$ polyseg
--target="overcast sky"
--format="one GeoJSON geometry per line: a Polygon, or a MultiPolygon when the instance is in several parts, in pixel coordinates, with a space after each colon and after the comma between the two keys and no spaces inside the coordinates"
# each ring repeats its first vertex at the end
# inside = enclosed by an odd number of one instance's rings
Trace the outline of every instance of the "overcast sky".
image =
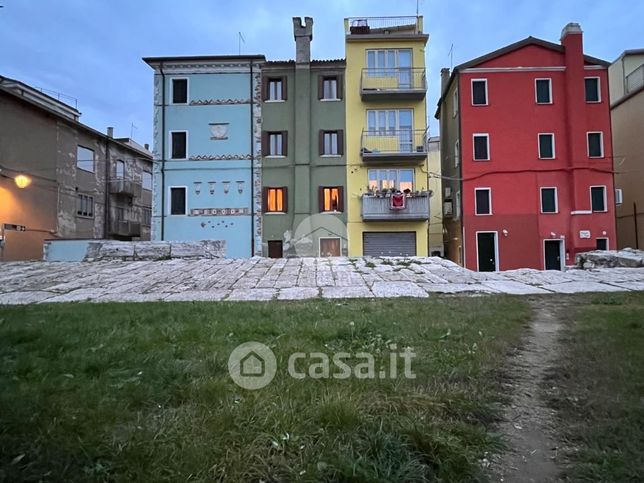
{"type": "MultiPolygon", "coordinates": [[[[152,70],[140,60],[145,56],[238,54],[238,31],[245,37],[242,54],[264,54],[270,60],[294,58],[294,49],[291,17],[311,15],[314,19],[313,57],[319,59],[344,57],[343,18],[351,16],[415,15],[417,0],[183,0],[0,0],[0,70],[0,74],[77,98],[82,122],[104,132],[107,126],[114,126],[116,137],[132,137],[141,144],[152,142],[152,70]]],[[[624,50],[644,47],[642,28],[644,4],[641,0],[570,0],[550,1],[528,0],[420,0],[420,14],[425,16],[425,31],[430,37],[426,53],[429,84],[429,113],[433,114],[439,91],[439,69],[450,65],[449,46],[454,45],[453,61],[455,65],[531,35],[558,43],[562,27],[571,20],[582,24],[586,54],[612,61],[624,50]]],[[[437,134],[437,123],[431,122],[432,134],[437,134]]]]}

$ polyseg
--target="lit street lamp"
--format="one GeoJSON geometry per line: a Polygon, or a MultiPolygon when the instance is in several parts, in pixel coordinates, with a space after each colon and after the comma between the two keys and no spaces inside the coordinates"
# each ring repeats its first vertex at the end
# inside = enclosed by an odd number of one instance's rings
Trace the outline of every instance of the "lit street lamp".
{"type": "Polygon", "coordinates": [[[23,189],[27,187],[31,184],[32,180],[29,176],[23,175],[21,174],[16,176],[14,180],[17,187],[21,189],[23,189]]]}

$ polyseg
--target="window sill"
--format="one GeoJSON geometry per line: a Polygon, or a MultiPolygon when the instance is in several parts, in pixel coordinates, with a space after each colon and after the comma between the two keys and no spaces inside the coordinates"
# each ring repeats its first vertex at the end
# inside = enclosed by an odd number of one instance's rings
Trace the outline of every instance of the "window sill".
{"type": "Polygon", "coordinates": [[[474,162],[489,162],[490,160],[490,158],[486,158],[488,159],[473,159],[474,162]]]}
{"type": "Polygon", "coordinates": [[[170,105],[184,106],[188,106],[189,104],[189,102],[185,102],[179,103],[171,102],[170,105]]]}
{"type": "Polygon", "coordinates": [[[320,214],[325,215],[334,215],[343,214],[343,211],[321,211],[320,214]]]}
{"type": "Polygon", "coordinates": [[[263,158],[266,158],[281,159],[286,158],[286,156],[282,155],[268,155],[263,158]]]}
{"type": "Polygon", "coordinates": [[[90,170],[82,168],[78,166],[77,165],[77,170],[78,170],[94,174],[95,172],[95,170],[90,170]]]}
{"type": "Polygon", "coordinates": [[[169,158],[168,161],[186,161],[189,159],[187,158],[169,158]]]}
{"type": "Polygon", "coordinates": [[[288,213],[286,212],[264,212],[263,215],[285,215],[288,213]]]}
{"type": "Polygon", "coordinates": [[[339,102],[343,99],[337,98],[321,98],[323,99],[318,99],[322,102],[339,102]]]}
{"type": "Polygon", "coordinates": [[[545,212],[541,211],[540,214],[547,215],[555,215],[560,213],[558,211],[552,212],[545,212]]]}
{"type": "Polygon", "coordinates": [[[588,104],[600,104],[603,102],[600,100],[598,101],[585,101],[587,105],[588,104]]]}
{"type": "Polygon", "coordinates": [[[488,104],[473,104],[470,106],[475,107],[487,107],[490,105],[488,104]]]}
{"type": "Polygon", "coordinates": [[[78,218],[90,220],[93,220],[94,218],[94,216],[86,216],[78,214],[74,215],[78,218]]]}
{"type": "Polygon", "coordinates": [[[272,100],[268,99],[263,101],[265,103],[284,103],[287,101],[285,100],[272,100]]]}
{"type": "Polygon", "coordinates": [[[319,156],[323,158],[340,158],[343,156],[339,154],[323,154],[319,156]]]}
{"type": "Polygon", "coordinates": [[[558,158],[554,157],[540,157],[537,159],[542,160],[548,161],[551,160],[555,160],[558,158]]]}
{"type": "Polygon", "coordinates": [[[590,160],[591,159],[605,159],[605,156],[601,155],[603,156],[588,156],[590,160]]]}
{"type": "Polygon", "coordinates": [[[475,216],[492,216],[493,214],[494,213],[480,214],[476,214],[475,212],[475,216]]]}

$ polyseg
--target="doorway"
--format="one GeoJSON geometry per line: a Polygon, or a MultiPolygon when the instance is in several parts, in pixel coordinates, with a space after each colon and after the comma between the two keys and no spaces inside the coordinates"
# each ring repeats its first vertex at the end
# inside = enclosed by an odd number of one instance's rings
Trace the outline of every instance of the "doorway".
{"type": "Polygon", "coordinates": [[[319,253],[320,257],[337,257],[341,256],[341,238],[330,237],[328,238],[319,238],[319,253]]]}
{"type": "Polygon", "coordinates": [[[281,240],[274,240],[272,241],[268,241],[268,258],[283,258],[283,244],[281,240]]]}
{"type": "Polygon", "coordinates": [[[562,259],[562,240],[544,240],[544,246],[545,268],[547,270],[563,270],[562,259]]]}
{"type": "Polygon", "coordinates": [[[599,250],[604,250],[604,251],[609,249],[608,238],[597,238],[596,241],[596,249],[599,250]]]}
{"type": "Polygon", "coordinates": [[[477,232],[477,266],[479,272],[492,272],[498,270],[498,257],[497,232],[477,232]]]}

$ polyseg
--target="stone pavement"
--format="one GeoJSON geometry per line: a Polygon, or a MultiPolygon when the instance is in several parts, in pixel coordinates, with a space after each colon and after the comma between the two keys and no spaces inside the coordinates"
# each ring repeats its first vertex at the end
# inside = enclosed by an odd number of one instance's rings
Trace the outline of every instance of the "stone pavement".
{"type": "Polygon", "coordinates": [[[644,290],[644,268],[606,268],[587,270],[550,271],[546,272],[529,269],[489,273],[472,272],[440,258],[384,258],[362,258],[222,259],[178,259],[158,261],[45,262],[0,262],[2,281],[0,288],[0,304],[23,304],[47,302],[114,301],[186,301],[295,300],[320,297],[329,299],[383,297],[427,297],[435,293],[504,294],[539,294],[644,290]]]}

